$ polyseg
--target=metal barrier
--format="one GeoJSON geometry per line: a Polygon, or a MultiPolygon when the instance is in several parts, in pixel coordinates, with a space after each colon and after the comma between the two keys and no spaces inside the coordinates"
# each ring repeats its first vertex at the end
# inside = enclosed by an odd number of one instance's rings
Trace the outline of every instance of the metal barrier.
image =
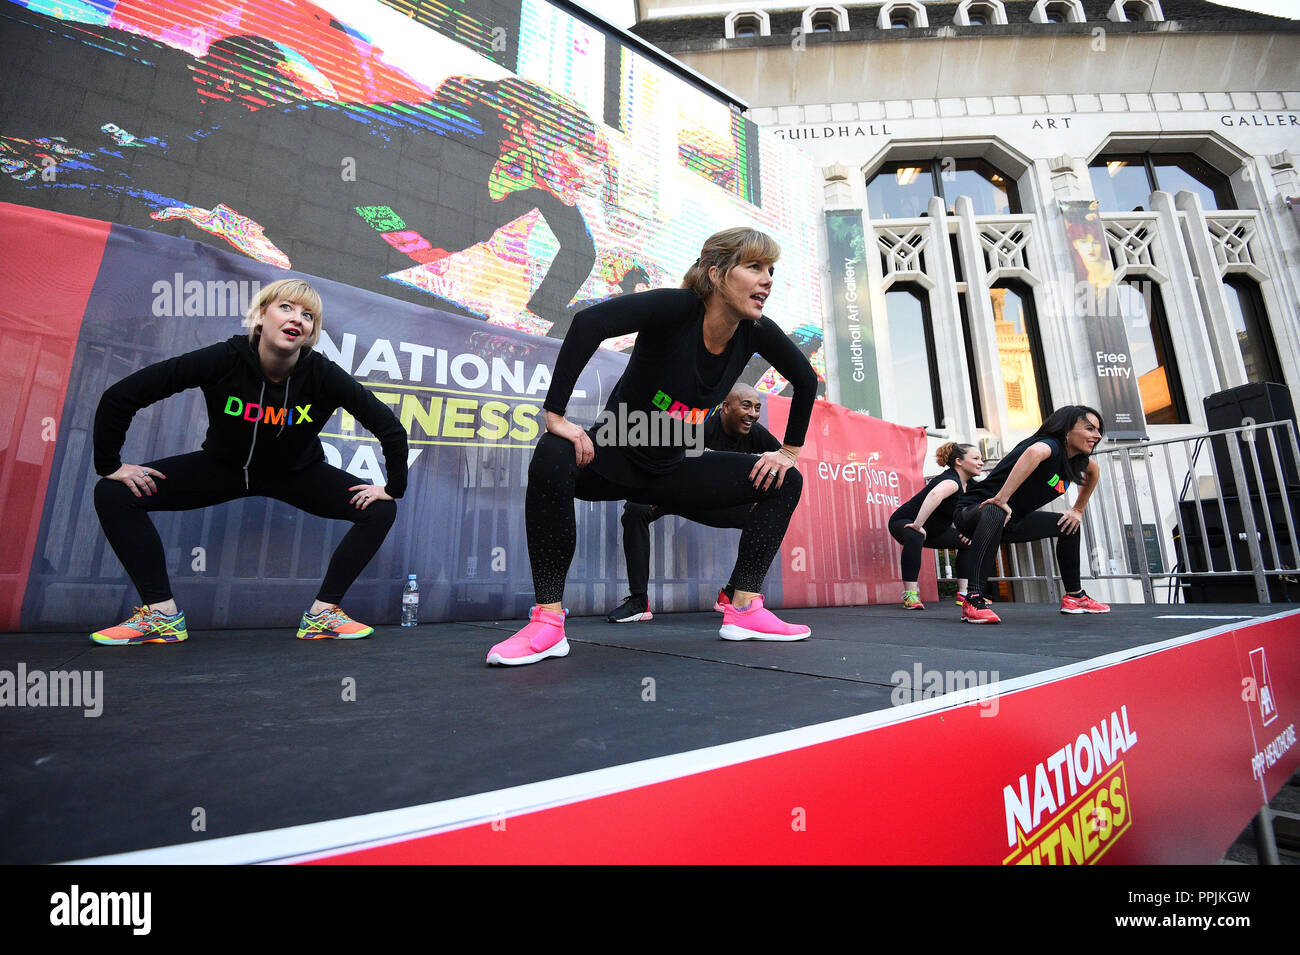
{"type": "MultiPolygon", "coordinates": [[[[1123,591],[1123,581],[1140,590],[1143,603],[1158,603],[1157,588],[1163,588],[1168,601],[1271,603],[1292,588],[1300,599],[1300,547],[1297,543],[1296,512],[1300,504],[1300,447],[1293,422],[1287,420],[1213,431],[1193,436],[1130,444],[1094,452],[1102,477],[1085,510],[1083,580],[1114,582],[1111,600],[1138,594],[1123,591]],[[1213,591],[1230,596],[1207,601],[1213,591]]],[[[1060,579],[1050,539],[1030,545],[1004,545],[992,581],[1005,581],[1038,591],[1049,602],[1060,600],[1060,579]],[[1022,554],[1028,562],[1028,572],[1022,572],[1022,554]]],[[[941,551],[937,556],[940,579],[951,579],[952,555],[941,551]]]]}

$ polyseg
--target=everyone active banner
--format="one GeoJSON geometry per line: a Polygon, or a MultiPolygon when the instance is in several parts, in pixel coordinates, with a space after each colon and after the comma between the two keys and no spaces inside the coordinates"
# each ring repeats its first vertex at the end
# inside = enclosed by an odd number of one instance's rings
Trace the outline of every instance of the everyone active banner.
{"type": "MultiPolygon", "coordinates": [[[[0,387],[7,409],[0,486],[10,531],[0,543],[0,628],[33,630],[80,629],[125,616],[138,598],[104,538],[93,508],[92,424],[99,398],[110,384],[149,364],[240,333],[242,314],[259,287],[291,273],[192,241],[0,203],[0,283],[6,291],[0,324],[9,370],[0,387]]],[[[320,350],[391,406],[409,432],[410,483],[391,536],[347,596],[349,612],[374,623],[395,623],[407,573],[418,574],[422,621],[522,617],[533,600],[524,524],[523,488],[559,343],[308,275],[326,303],[320,350]]],[[[785,606],[896,599],[899,551],[884,529],[889,512],[920,487],[924,435],[819,402],[801,466],[808,480],[787,543],[765,583],[770,597],[781,601],[786,580],[796,582],[785,606]]],[[[275,500],[249,498],[197,511],[155,515],[177,598],[195,624],[213,628],[280,625],[296,620],[347,525],[311,517],[275,500]]],[[[676,518],[656,522],[652,539],[652,605],[661,610],[705,610],[730,572],[740,531],[719,531],[676,518]]],[[[578,543],[564,600],[573,614],[605,613],[627,592],[618,503],[578,503],[578,543]]],[[[122,460],[141,463],[198,448],[207,425],[201,394],[195,388],[140,411],[128,434],[122,460]]],[[[321,434],[327,460],[366,481],[383,481],[379,443],[340,411],[321,434]]],[[[586,368],[569,409],[572,420],[591,424],[626,364],[626,355],[601,349],[586,368]]],[[[782,435],[788,399],[766,395],[774,433],[782,435]]]]}

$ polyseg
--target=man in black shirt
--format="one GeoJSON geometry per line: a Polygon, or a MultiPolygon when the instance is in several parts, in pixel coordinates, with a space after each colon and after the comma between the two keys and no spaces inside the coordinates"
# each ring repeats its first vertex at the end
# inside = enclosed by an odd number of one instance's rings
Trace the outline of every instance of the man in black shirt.
{"type": "MultiPolygon", "coordinates": [[[[737,383],[717,411],[707,419],[704,429],[704,446],[707,450],[756,454],[777,450],[782,444],[758,422],[762,406],[762,396],[749,385],[737,383]]],[[[648,591],[650,548],[650,524],[661,517],[676,512],[663,506],[626,502],[622,518],[625,557],[631,594],[606,619],[612,623],[647,621],[653,619],[648,604],[648,591]]],[[[689,520],[714,527],[743,528],[753,505],[745,504],[730,508],[680,513],[689,520]]],[[[719,597],[719,604],[730,597],[725,587],[719,597]]]]}

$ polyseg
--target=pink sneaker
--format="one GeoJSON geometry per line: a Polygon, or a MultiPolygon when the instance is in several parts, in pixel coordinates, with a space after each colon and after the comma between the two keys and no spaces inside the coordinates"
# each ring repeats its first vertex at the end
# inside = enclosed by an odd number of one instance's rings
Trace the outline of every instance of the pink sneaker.
{"type": "Polygon", "coordinates": [[[723,624],[719,632],[722,639],[735,640],[796,641],[805,639],[812,633],[809,627],[786,624],[763,606],[763,597],[755,596],[743,611],[730,604],[725,607],[723,624]]]}
{"type": "Polygon", "coordinates": [[[486,663],[510,666],[531,664],[549,657],[564,657],[570,652],[564,630],[564,614],[544,610],[539,606],[534,606],[530,612],[530,623],[508,639],[492,647],[487,657],[486,663]]]}
{"type": "Polygon", "coordinates": [[[719,590],[718,596],[713,607],[714,611],[725,614],[726,610],[731,604],[724,588],[719,590]]]}

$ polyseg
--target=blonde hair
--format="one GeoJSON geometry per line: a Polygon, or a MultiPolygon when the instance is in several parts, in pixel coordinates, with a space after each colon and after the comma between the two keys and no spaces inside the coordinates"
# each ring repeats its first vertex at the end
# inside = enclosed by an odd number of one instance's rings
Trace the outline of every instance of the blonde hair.
{"type": "Polygon", "coordinates": [[[282,279],[261,288],[250,304],[243,323],[248,329],[249,342],[256,348],[261,332],[261,323],[265,309],[271,302],[280,299],[299,305],[313,316],[312,329],[305,342],[306,347],[313,347],[318,343],[323,327],[323,303],[318,293],[306,281],[299,279],[282,279]]]}
{"type": "Polygon", "coordinates": [[[963,459],[970,451],[974,449],[974,445],[954,442],[948,442],[937,449],[935,458],[937,464],[941,467],[947,467],[954,459],[959,460],[963,459]]]}
{"type": "Polygon", "coordinates": [[[780,247],[772,237],[760,231],[746,227],[737,227],[715,233],[706,240],[698,258],[686,272],[681,288],[691,288],[702,301],[707,300],[717,288],[709,276],[710,269],[717,266],[720,276],[719,285],[724,284],[731,270],[742,263],[756,261],[769,265],[777,261],[780,255],[780,247]]]}

